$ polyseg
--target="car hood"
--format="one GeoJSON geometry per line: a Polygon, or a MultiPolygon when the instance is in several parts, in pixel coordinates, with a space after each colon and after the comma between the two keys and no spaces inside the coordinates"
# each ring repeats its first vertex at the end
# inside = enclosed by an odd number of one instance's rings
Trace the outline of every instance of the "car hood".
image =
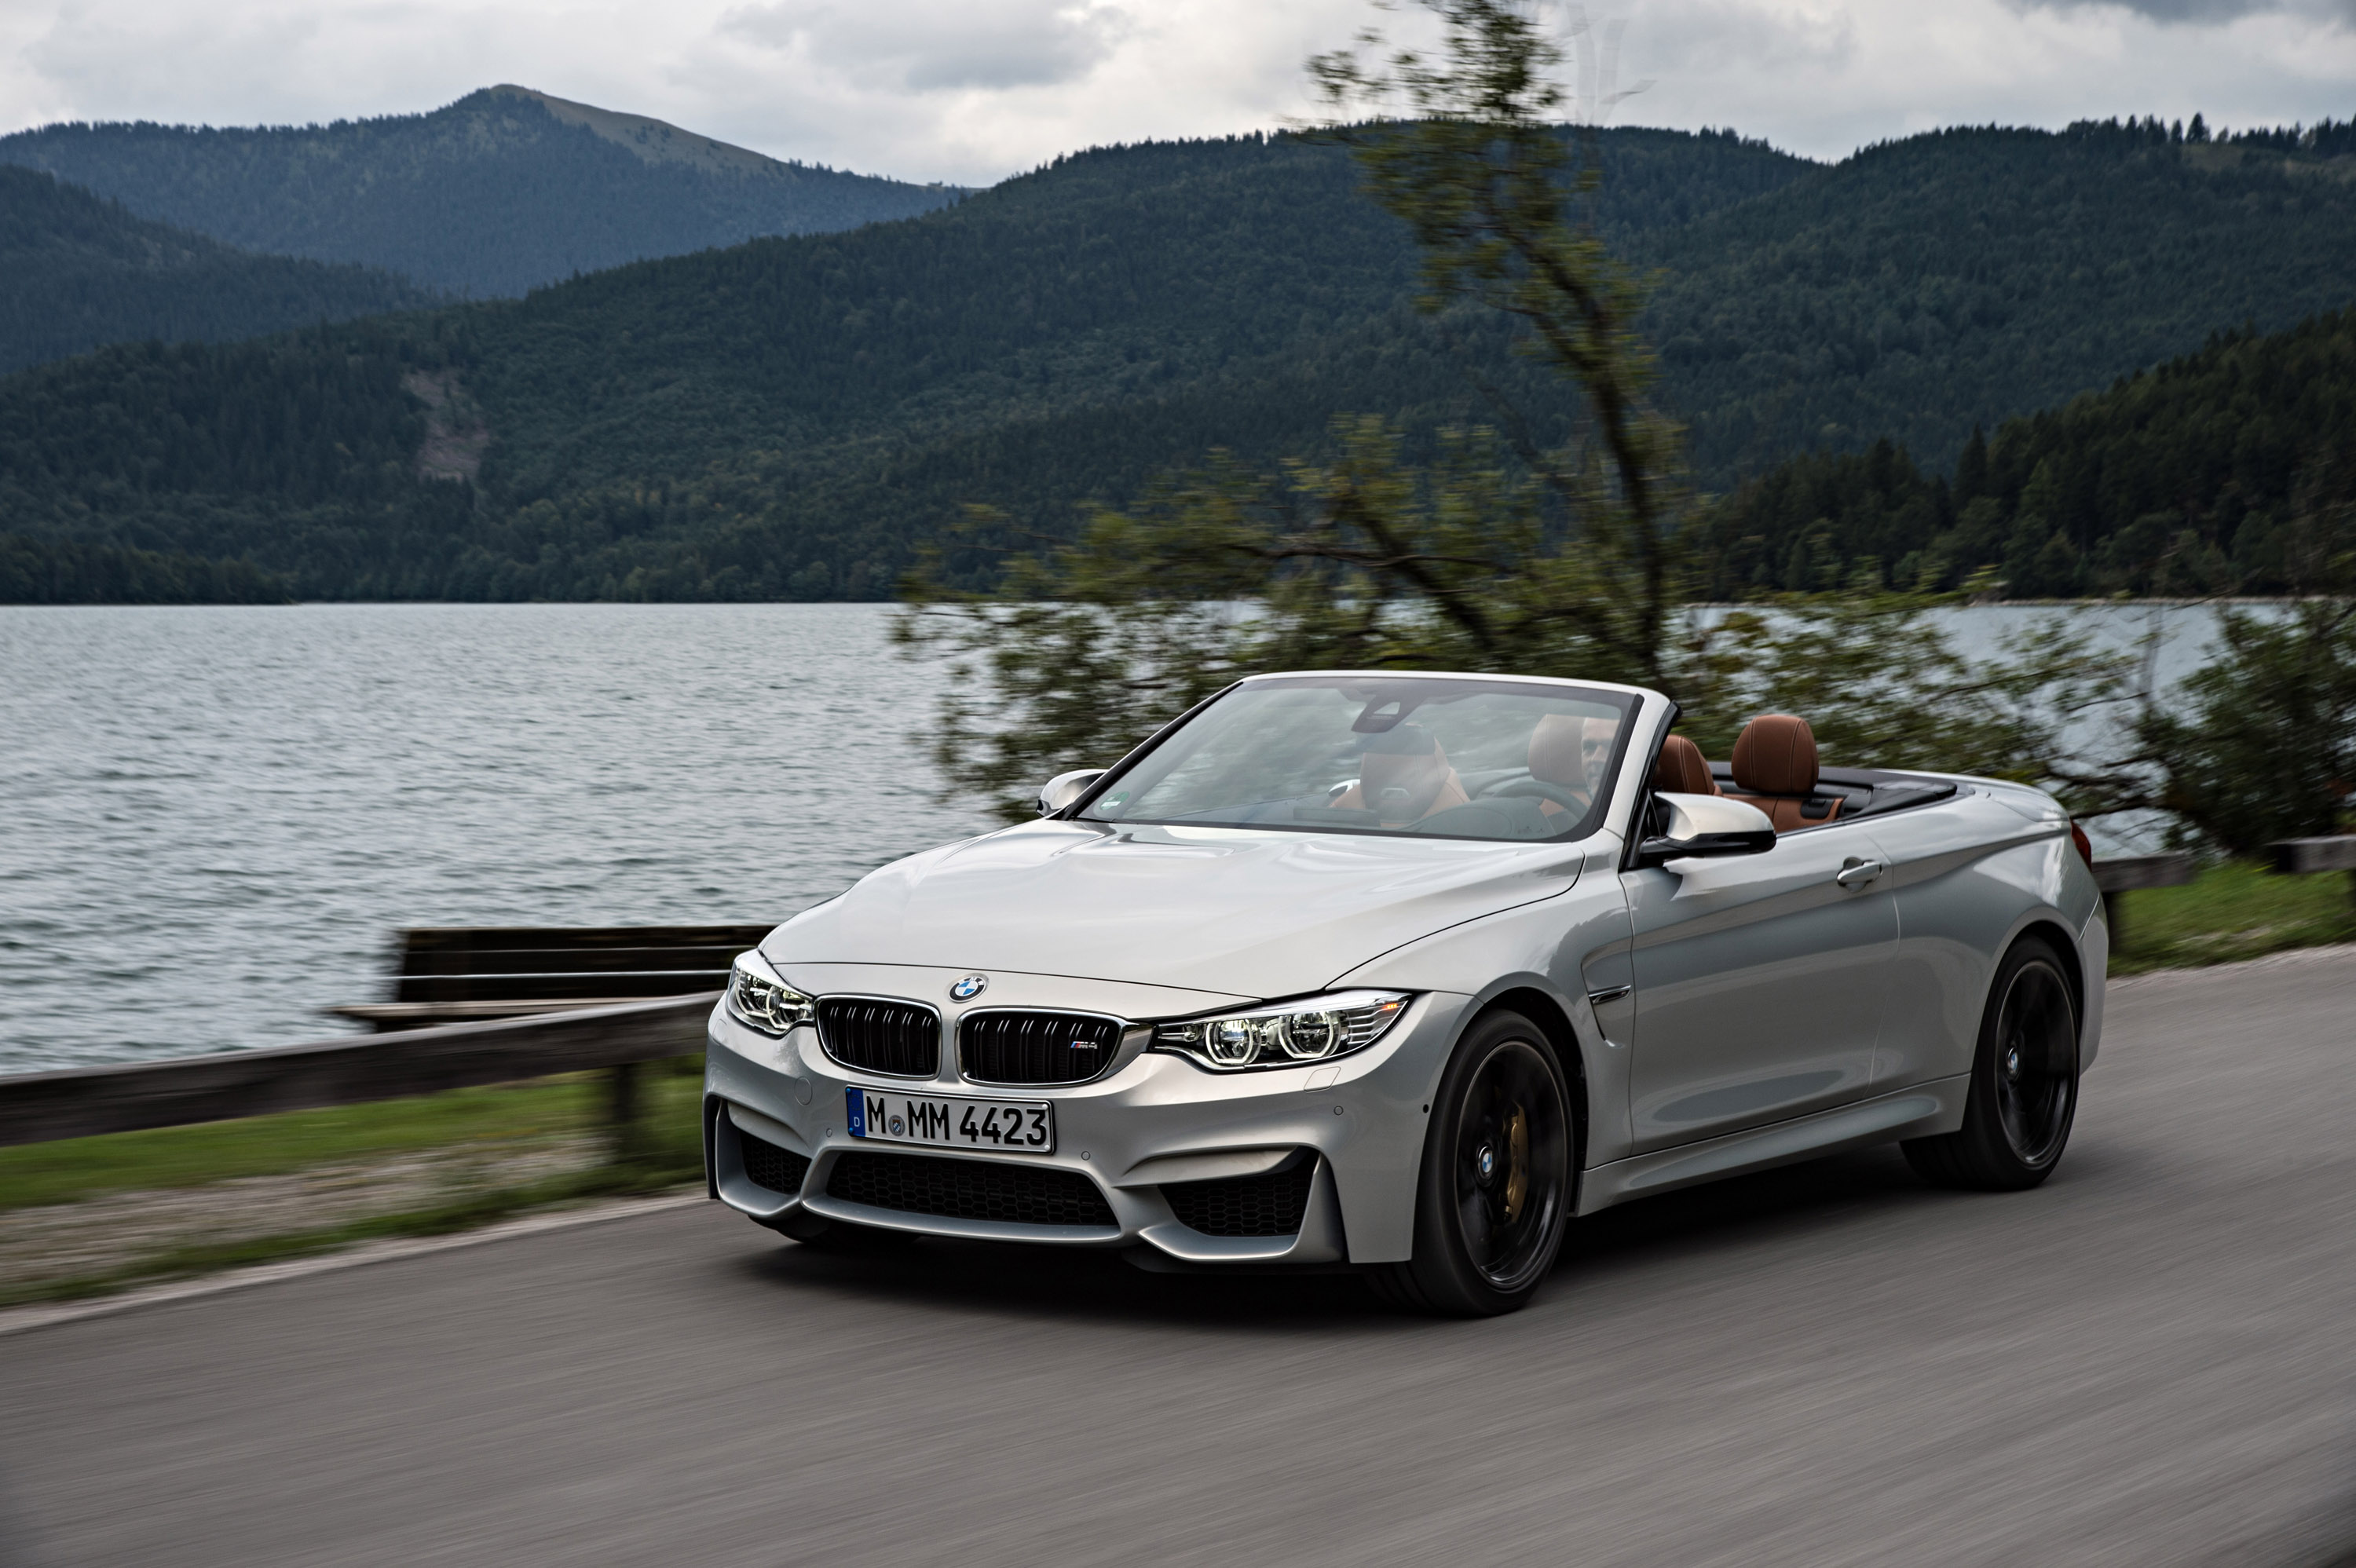
{"type": "Polygon", "coordinates": [[[1381,954],[1456,923],[1562,893],[1575,882],[1586,851],[1580,844],[1521,844],[1223,828],[1124,827],[1041,821],[919,854],[877,869],[843,894],[786,923],[762,945],[774,964],[867,963],[1072,976],[1268,998],[1314,992],[1381,954]]]}

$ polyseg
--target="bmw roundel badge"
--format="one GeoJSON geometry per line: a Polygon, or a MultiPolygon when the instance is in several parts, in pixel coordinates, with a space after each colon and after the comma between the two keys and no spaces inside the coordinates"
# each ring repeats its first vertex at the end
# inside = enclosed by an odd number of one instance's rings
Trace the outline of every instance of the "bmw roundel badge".
{"type": "Polygon", "coordinates": [[[981,993],[987,987],[986,976],[980,975],[969,975],[955,982],[949,988],[948,994],[953,1000],[961,1002],[969,1000],[981,993]]]}

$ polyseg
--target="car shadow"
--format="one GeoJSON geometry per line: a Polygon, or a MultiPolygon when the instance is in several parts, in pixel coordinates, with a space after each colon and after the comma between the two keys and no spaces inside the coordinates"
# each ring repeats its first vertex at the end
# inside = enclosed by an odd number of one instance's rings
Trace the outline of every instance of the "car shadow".
{"type": "MultiPolygon", "coordinates": [[[[1339,1323],[1376,1329],[1427,1324],[1380,1303],[1355,1275],[1344,1272],[1151,1273],[1109,1252],[926,1238],[851,1253],[818,1251],[778,1238],[776,1247],[740,1255],[724,1266],[745,1281],[846,1297],[1081,1323],[1117,1319],[1264,1336],[1293,1331],[1330,1334],[1339,1323]]],[[[1937,1199],[1891,1147],[1840,1155],[1624,1204],[1575,1222],[1551,1289],[1562,1289],[1563,1275],[1592,1274],[1663,1252],[1694,1253],[1719,1243],[1788,1235],[1937,1199]]]]}

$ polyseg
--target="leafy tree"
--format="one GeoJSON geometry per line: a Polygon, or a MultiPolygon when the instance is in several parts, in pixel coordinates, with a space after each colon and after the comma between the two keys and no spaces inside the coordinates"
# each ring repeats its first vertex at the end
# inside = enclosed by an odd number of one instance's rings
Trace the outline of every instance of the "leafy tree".
{"type": "MultiPolygon", "coordinates": [[[[1403,433],[1377,417],[1336,418],[1333,463],[1292,459],[1271,477],[1223,454],[1132,511],[1101,510],[1077,541],[1013,560],[995,597],[952,591],[936,572],[917,577],[898,634],[905,644],[956,652],[936,757],[958,788],[985,793],[1010,820],[1027,813],[1031,786],[1063,766],[1109,762],[1172,715],[1243,673],[1285,667],[1431,667],[1643,681],[1673,693],[1705,741],[1729,745],[1740,719],[1773,703],[1826,715],[1837,756],[1902,765],[1931,763],[2062,784],[2055,757],[2067,714],[2115,695],[2120,670],[2052,633],[2003,665],[1978,666],[1953,655],[1912,606],[1860,583],[1834,605],[1697,621],[1680,613],[1690,572],[1673,427],[1644,403],[1651,362],[1635,336],[1639,291],[1580,216],[1597,182],[1591,163],[1546,119],[1558,100],[1545,73],[1558,59],[1527,10],[1510,0],[1427,0],[1442,23],[1445,57],[1436,64],[1405,52],[1376,71],[1352,55],[1321,57],[1312,67],[1336,107],[1404,97],[1412,115],[1347,128],[1376,200],[1408,223],[1419,243],[1424,309],[1486,308],[1520,327],[1513,346],[1577,389],[1586,419],[1558,443],[1541,447],[1525,411],[1491,389],[1503,427],[1444,431],[1432,462],[1408,462],[1403,433]]],[[[1003,517],[981,515],[980,530],[1005,532],[1003,517]]]]}
{"type": "Polygon", "coordinates": [[[2220,618],[2222,656],[2185,680],[2181,706],[2151,711],[2141,726],[2149,751],[2165,761],[2166,783],[2159,803],[2178,814],[2201,838],[2235,854],[2255,854],[2274,840],[2350,831],[2351,791],[2356,791],[2356,600],[2342,596],[2302,601],[2280,620],[2228,608],[2220,618]]]}

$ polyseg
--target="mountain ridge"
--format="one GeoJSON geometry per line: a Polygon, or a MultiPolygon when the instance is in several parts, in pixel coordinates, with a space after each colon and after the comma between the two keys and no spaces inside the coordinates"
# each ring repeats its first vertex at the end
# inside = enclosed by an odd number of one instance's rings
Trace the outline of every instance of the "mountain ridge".
{"type": "Polygon", "coordinates": [[[146,340],[228,342],[316,323],[428,307],[442,303],[434,293],[379,270],[248,252],[192,232],[135,218],[118,206],[43,173],[0,164],[0,374],[119,342],[146,340]]]}
{"type": "Polygon", "coordinates": [[[664,123],[503,83],[422,113],[282,127],[185,127],[146,123],[59,123],[0,137],[0,163],[37,168],[120,202],[134,214],[262,252],[379,267],[450,293],[509,298],[581,272],[740,242],[755,236],[828,232],[916,215],[956,201],[963,192],[775,159],[664,123]]]}

